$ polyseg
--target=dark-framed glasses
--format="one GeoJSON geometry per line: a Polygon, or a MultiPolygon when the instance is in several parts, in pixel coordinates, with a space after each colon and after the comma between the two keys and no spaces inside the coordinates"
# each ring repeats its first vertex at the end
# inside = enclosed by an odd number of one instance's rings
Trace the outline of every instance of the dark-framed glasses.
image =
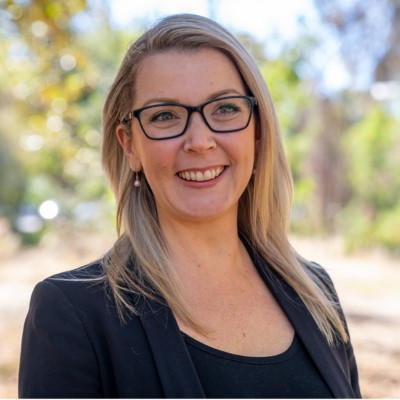
{"type": "Polygon", "coordinates": [[[174,138],[183,135],[188,127],[190,116],[195,112],[199,112],[209,129],[214,132],[221,133],[227,133],[239,131],[247,128],[250,122],[253,110],[257,103],[256,98],[251,96],[228,96],[205,102],[196,106],[191,106],[175,103],[160,104],[152,105],[137,109],[130,112],[123,122],[127,122],[133,118],[137,118],[143,132],[149,139],[156,140],[162,140],[174,138]]]}

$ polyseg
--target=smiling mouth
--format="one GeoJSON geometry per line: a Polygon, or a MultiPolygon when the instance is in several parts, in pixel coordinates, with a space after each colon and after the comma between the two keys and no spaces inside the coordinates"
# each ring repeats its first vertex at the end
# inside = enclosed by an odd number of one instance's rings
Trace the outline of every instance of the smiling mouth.
{"type": "Polygon", "coordinates": [[[198,181],[196,182],[208,181],[216,178],[224,171],[225,167],[217,167],[219,168],[208,169],[204,171],[186,171],[178,172],[178,176],[182,179],[188,181],[198,181]]]}

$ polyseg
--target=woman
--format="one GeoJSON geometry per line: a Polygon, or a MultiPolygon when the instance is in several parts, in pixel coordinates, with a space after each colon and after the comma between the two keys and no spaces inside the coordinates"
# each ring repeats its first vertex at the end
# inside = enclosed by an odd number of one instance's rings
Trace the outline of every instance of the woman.
{"type": "Polygon", "coordinates": [[[145,33],[129,49],[108,95],[104,109],[103,163],[117,199],[119,240],[102,260],[76,270],[54,276],[38,284],[33,293],[23,337],[19,388],[21,397],[301,397],[360,397],[357,370],[343,315],[330,279],[320,266],[304,261],[293,251],[286,237],[291,201],[291,177],[284,154],[273,107],[265,84],[253,60],[233,36],[210,19],[192,15],[176,15],[164,19],[145,33]]]}

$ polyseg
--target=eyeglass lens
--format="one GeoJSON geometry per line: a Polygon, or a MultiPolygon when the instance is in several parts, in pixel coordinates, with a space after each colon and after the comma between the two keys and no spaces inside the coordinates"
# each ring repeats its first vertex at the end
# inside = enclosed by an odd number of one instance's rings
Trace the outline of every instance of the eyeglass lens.
{"type": "MultiPolygon", "coordinates": [[[[244,97],[238,97],[236,98],[228,98],[218,99],[208,103],[203,108],[202,115],[210,129],[216,132],[230,132],[240,130],[245,128],[249,122],[252,106],[250,100],[244,97]]],[[[157,105],[144,109],[140,113],[140,122],[143,129],[147,136],[157,139],[177,136],[181,134],[185,131],[190,115],[189,109],[179,105],[166,105],[157,105]]]]}

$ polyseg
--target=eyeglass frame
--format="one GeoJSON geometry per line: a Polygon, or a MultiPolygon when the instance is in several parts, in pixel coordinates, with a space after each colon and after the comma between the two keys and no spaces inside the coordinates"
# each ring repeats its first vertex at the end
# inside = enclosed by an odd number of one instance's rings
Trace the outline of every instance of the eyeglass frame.
{"type": "Polygon", "coordinates": [[[133,119],[134,117],[138,119],[141,129],[146,137],[151,140],[166,140],[178,137],[183,136],[187,129],[191,115],[195,112],[199,112],[204,122],[211,131],[217,133],[228,133],[241,131],[247,128],[251,120],[254,110],[257,105],[257,99],[253,96],[241,96],[238,95],[234,96],[229,96],[218,98],[204,102],[196,106],[192,106],[179,103],[164,103],[151,105],[133,110],[128,113],[127,117],[120,122],[126,123],[133,119]],[[148,135],[143,126],[140,117],[141,112],[148,109],[155,108],[161,106],[179,106],[185,108],[188,113],[186,123],[181,133],[172,136],[156,138],[148,135]],[[204,108],[209,104],[221,100],[232,99],[235,98],[239,98],[248,100],[250,104],[249,115],[246,125],[238,129],[230,130],[217,130],[212,128],[208,122],[206,117],[204,114],[204,108]]]}

